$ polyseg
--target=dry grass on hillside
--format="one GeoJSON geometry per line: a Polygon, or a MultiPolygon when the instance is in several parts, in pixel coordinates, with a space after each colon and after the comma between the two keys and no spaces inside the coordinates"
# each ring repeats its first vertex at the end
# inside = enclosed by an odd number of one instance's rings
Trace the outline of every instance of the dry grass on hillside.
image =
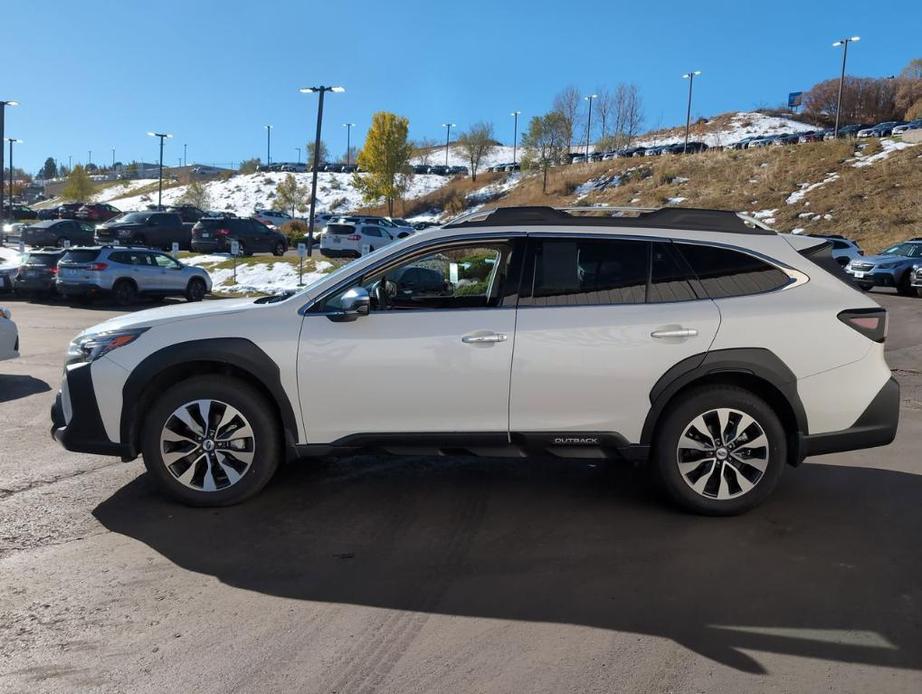
{"type": "MultiPolygon", "coordinates": [[[[448,184],[424,196],[409,200],[399,201],[395,206],[395,216],[410,217],[421,214],[433,209],[444,210],[453,215],[462,212],[467,207],[466,196],[472,192],[503,178],[503,174],[491,173],[478,173],[477,181],[473,181],[468,177],[460,177],[452,179],[448,184]]],[[[355,214],[387,215],[387,206],[382,204],[358,209],[355,214]]]]}

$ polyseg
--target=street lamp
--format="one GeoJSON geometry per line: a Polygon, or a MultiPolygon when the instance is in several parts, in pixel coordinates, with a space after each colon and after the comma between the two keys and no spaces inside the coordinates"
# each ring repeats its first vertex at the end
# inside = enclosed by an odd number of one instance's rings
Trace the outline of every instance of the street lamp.
{"type": "Polygon", "coordinates": [[[831,45],[835,47],[843,46],[843,53],[840,78],[838,93],[834,133],[834,137],[837,138],[839,129],[841,106],[848,48],[848,44],[860,41],[860,36],[853,36],[836,41],[831,45]]]}
{"type": "Polygon", "coordinates": [[[311,193],[308,225],[309,223],[307,252],[310,257],[313,246],[314,222],[316,199],[317,179],[318,173],[324,96],[326,92],[342,93],[346,90],[340,86],[322,86],[299,88],[300,93],[319,93],[316,129],[315,146],[313,154],[313,164],[311,193]]]}
{"type": "Polygon", "coordinates": [[[692,97],[692,93],[694,78],[702,74],[701,71],[696,70],[685,74],[682,77],[689,80],[689,85],[687,109],[685,136],[683,151],[683,154],[687,152],[687,147],[689,138],[690,120],[690,114],[692,97]]]}
{"type": "Polygon", "coordinates": [[[301,151],[302,151],[301,147],[295,147],[296,151],[297,149],[298,157],[297,161],[299,165],[301,162],[301,151]]]}
{"type": "Polygon", "coordinates": [[[0,218],[2,218],[2,175],[4,168],[4,163],[3,148],[2,144],[4,140],[5,114],[5,107],[9,106],[14,107],[19,105],[17,101],[13,100],[0,100],[0,218]]]}
{"type": "Polygon", "coordinates": [[[92,150],[88,150],[88,154],[87,167],[92,164],[92,150]]]}
{"type": "Polygon", "coordinates": [[[347,151],[346,149],[347,160],[346,162],[347,166],[351,164],[351,128],[355,127],[356,123],[342,123],[343,127],[347,127],[347,151]]]}
{"type": "Polygon", "coordinates": [[[267,166],[271,164],[271,130],[273,126],[269,124],[265,126],[267,134],[267,156],[266,160],[267,166]]]}
{"type": "Polygon", "coordinates": [[[116,149],[114,146],[112,149],[112,169],[114,173],[115,167],[115,159],[116,149]]]}
{"type": "Polygon", "coordinates": [[[586,143],[586,161],[589,162],[589,151],[591,135],[591,119],[592,101],[598,97],[595,93],[583,98],[588,102],[587,130],[586,143]]]}
{"type": "Polygon", "coordinates": [[[158,185],[158,209],[162,209],[162,182],[163,160],[163,154],[164,140],[173,137],[173,135],[168,133],[158,133],[149,131],[147,134],[152,137],[159,138],[159,162],[158,185]]]}
{"type": "MultiPolygon", "coordinates": [[[[9,205],[8,209],[10,214],[12,215],[13,196],[13,143],[22,143],[22,140],[9,137],[5,138],[9,145],[9,205]]],[[[0,185],[0,203],[2,203],[2,185],[0,185]]],[[[2,184],[2,172],[0,172],[0,184],[2,184]]],[[[2,142],[0,142],[0,150],[2,150],[2,142]]]]}
{"type": "Polygon", "coordinates": [[[183,166],[184,168],[187,164],[187,144],[183,144],[183,166]]]}
{"type": "Polygon", "coordinates": [[[452,123],[443,123],[442,126],[447,128],[446,138],[445,153],[445,165],[447,168],[449,161],[449,150],[450,132],[452,127],[456,127],[456,124],[452,123]]]}
{"type": "Polygon", "coordinates": [[[514,128],[513,151],[513,171],[516,163],[517,133],[517,128],[518,116],[522,113],[519,111],[515,111],[510,114],[514,117],[514,128]]]}

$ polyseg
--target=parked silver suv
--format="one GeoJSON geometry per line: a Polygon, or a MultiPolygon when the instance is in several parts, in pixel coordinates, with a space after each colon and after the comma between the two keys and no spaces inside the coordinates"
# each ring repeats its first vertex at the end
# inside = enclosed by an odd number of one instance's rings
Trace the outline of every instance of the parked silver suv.
{"type": "Polygon", "coordinates": [[[168,296],[183,296],[189,301],[200,301],[212,288],[211,278],[204,269],[184,265],[168,254],[144,248],[113,246],[81,247],[68,250],[59,262],[56,289],[63,296],[91,297],[97,295],[111,293],[117,303],[121,305],[130,305],[140,295],[163,297],[168,296]]]}

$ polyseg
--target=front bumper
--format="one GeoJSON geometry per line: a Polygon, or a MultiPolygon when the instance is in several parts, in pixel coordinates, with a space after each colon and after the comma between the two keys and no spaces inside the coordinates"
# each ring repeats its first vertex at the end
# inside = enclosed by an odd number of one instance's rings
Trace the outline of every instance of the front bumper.
{"type": "Polygon", "coordinates": [[[799,434],[799,460],[809,456],[863,449],[886,445],[894,441],[899,421],[900,385],[892,375],[855,423],[847,429],[826,433],[809,435],[799,434]]]}
{"type": "Polygon", "coordinates": [[[897,286],[896,276],[894,272],[890,271],[867,271],[863,272],[861,277],[856,276],[855,271],[846,269],[846,271],[856,283],[865,285],[889,287],[893,287],[897,286]]]}
{"type": "Polygon", "coordinates": [[[129,459],[128,447],[110,440],[105,431],[99,411],[91,373],[91,363],[86,363],[67,368],[65,372],[65,381],[51,409],[51,436],[69,451],[117,456],[129,459]]]}

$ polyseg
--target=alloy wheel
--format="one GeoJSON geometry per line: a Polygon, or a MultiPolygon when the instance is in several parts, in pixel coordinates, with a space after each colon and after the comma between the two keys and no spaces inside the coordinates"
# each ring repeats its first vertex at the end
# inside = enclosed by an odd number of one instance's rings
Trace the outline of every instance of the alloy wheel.
{"type": "Polygon", "coordinates": [[[255,435],[249,422],[239,410],[221,400],[201,399],[180,405],[167,419],[160,434],[160,453],[163,463],[171,475],[184,486],[197,491],[212,492],[224,490],[236,484],[248,471],[253,461],[255,452],[255,435]]]}
{"type": "Polygon", "coordinates": [[[685,483],[701,496],[722,501],[737,498],[751,491],[763,477],[769,462],[769,443],[763,427],[751,416],[742,411],[730,408],[720,408],[710,410],[695,417],[685,428],[678,441],[676,456],[679,472],[685,483]]]}

